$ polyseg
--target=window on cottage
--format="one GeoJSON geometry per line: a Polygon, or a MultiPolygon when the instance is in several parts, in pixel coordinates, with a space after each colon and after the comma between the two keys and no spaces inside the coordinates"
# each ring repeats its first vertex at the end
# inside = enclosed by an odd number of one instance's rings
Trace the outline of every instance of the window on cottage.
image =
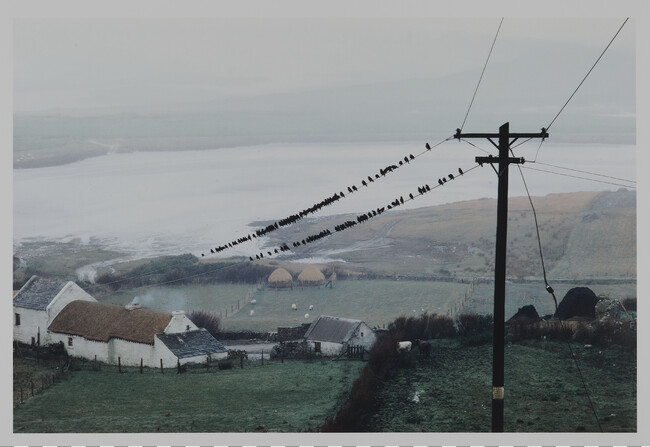
{"type": "Polygon", "coordinates": [[[363,332],[361,332],[360,335],[362,338],[364,336],[363,332]]]}
{"type": "Polygon", "coordinates": [[[321,342],[314,342],[314,352],[319,353],[321,352],[321,342]]]}
{"type": "Polygon", "coordinates": [[[73,339],[72,337],[68,337],[68,346],[72,347],[73,345],[73,339]]]}
{"type": "Polygon", "coordinates": [[[19,313],[15,313],[15,325],[18,326],[21,324],[20,318],[20,314],[19,313]]]}

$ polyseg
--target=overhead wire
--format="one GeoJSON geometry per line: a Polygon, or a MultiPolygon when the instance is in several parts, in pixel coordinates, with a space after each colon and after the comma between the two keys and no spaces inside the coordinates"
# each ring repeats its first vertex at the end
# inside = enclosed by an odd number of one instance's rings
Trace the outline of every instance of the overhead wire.
{"type": "Polygon", "coordinates": [[[548,173],[556,175],[574,178],[595,182],[599,183],[606,184],[623,187],[634,189],[636,189],[636,186],[631,185],[612,182],[585,177],[568,174],[564,173],[556,172],[550,170],[535,168],[527,166],[522,166],[523,170],[524,169],[548,173]]]}
{"type": "MultiPolygon", "coordinates": [[[[558,302],[554,290],[548,281],[544,260],[538,221],[537,215],[527,183],[520,165],[517,165],[520,175],[522,179],[533,214],[538,244],[540,258],[545,286],[546,291],[552,296],[555,308],[555,314],[558,318],[563,331],[566,330],[563,319],[561,317],[558,311],[558,302]]],[[[591,409],[601,433],[603,429],[598,416],[589,392],[583,375],[578,360],[567,338],[566,342],[571,355],[577,370],[591,409]]],[[[510,149],[511,154],[514,156],[514,152],[510,149]]]]}
{"type": "Polygon", "coordinates": [[[462,124],[460,128],[461,132],[466,122],[468,116],[471,109],[477,93],[489,61],[495,44],[500,30],[503,22],[504,18],[502,17],[498,28],[494,38],[489,52],[484,65],[476,87],[471,100],[467,111],[463,120],[462,124]]]}
{"type": "Polygon", "coordinates": [[[582,173],[611,179],[618,180],[631,183],[636,183],[636,181],[612,176],[604,174],[596,173],[578,169],[565,167],[548,163],[538,162],[533,161],[533,163],[545,166],[553,167],[559,169],[567,170],[582,173]]]}
{"type": "Polygon", "coordinates": [[[415,155],[411,154],[405,156],[397,162],[384,168],[380,168],[378,172],[363,178],[359,187],[355,184],[346,187],[338,193],[324,199],[312,206],[304,209],[292,215],[274,222],[249,234],[210,249],[200,255],[203,257],[210,254],[215,254],[235,247],[240,244],[250,241],[255,238],[261,237],[282,227],[293,224],[303,218],[315,213],[324,207],[332,204],[346,197],[346,190],[348,195],[353,194],[366,187],[397,169],[412,162],[421,156],[453,138],[453,135],[440,141],[432,146],[427,142],[425,146],[425,150],[415,155]]]}

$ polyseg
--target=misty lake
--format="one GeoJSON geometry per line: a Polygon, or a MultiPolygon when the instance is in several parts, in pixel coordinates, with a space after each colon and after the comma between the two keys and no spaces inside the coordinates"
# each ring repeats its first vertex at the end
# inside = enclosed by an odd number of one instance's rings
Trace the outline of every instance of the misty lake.
{"type": "MultiPolygon", "coordinates": [[[[474,157],[497,152],[488,141],[476,142],[480,149],[463,142],[449,141],[429,151],[419,142],[278,144],[196,151],[113,153],[65,165],[13,171],[13,226],[15,248],[24,242],[37,240],[66,241],[74,239],[99,241],[102,246],[143,257],[167,254],[193,253],[198,256],[214,247],[246,235],[260,226],[249,226],[252,222],[277,220],[292,215],[342,190],[347,197],[319,211],[314,217],[344,213],[360,213],[386,205],[399,196],[406,197],[425,184],[436,185],[439,178],[475,166],[474,157]],[[411,154],[415,156],[414,160],[366,187],[360,181],[411,154]],[[358,193],[348,195],[347,186],[358,186],[358,193]]],[[[635,180],[636,145],[555,144],[548,142],[541,147],[536,164],[528,163],[523,166],[559,172],[563,176],[527,169],[523,170],[531,195],[590,190],[617,190],[621,184],[636,185],[619,179],[635,180]],[[548,166],[541,162],[584,171],[605,174],[613,178],[598,177],[548,166]],[[570,176],[589,177],[614,184],[590,181],[570,176]]],[[[398,210],[497,196],[497,176],[488,164],[402,206],[398,210]]],[[[526,194],[517,168],[510,169],[510,197],[526,194]]],[[[515,149],[515,155],[534,160],[539,143],[531,142],[515,149]]],[[[248,242],[225,254],[254,255],[260,248],[248,242]]]]}

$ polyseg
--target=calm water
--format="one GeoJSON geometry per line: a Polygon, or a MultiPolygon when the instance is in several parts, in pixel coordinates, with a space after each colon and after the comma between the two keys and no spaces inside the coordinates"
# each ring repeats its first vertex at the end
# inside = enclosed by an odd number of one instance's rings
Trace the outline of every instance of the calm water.
{"type": "MultiPolygon", "coordinates": [[[[139,257],[190,252],[199,256],[210,248],[249,234],[254,227],[247,226],[253,221],[282,219],[342,190],[348,196],[313,216],[365,211],[386,205],[400,195],[417,194],[417,188],[427,183],[434,187],[439,177],[475,166],[474,157],[487,154],[462,142],[448,141],[365,188],[360,181],[410,154],[417,155],[424,151],[424,142],[270,145],[199,151],[147,152],[106,155],[62,166],[14,170],[14,245],[33,239],[62,241],[79,238],[83,241],[98,239],[105,247],[123,250],[139,257]],[[359,193],[347,194],[347,187],[355,184],[359,193]]],[[[560,145],[545,142],[537,161],[635,181],[635,146],[560,145]]],[[[399,208],[404,209],[496,196],[497,177],[490,166],[486,165],[399,208]]],[[[524,172],[532,195],[589,190],[617,190],[620,186],[528,170],[524,172]]],[[[526,194],[518,170],[513,168],[510,177],[510,197],[526,194]]],[[[516,155],[532,160],[539,144],[531,142],[516,149],[516,155]]],[[[249,255],[260,251],[254,244],[248,243],[226,253],[249,255]]],[[[584,173],[565,171],[537,164],[527,166],[587,177],[584,173]]],[[[496,153],[490,142],[478,142],[483,149],[496,153]]],[[[615,179],[599,178],[604,181],[625,183],[615,179]]]]}

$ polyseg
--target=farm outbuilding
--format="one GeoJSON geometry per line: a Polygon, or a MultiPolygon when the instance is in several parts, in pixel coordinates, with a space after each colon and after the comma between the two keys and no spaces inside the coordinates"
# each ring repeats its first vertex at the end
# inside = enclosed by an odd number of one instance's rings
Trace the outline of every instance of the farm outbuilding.
{"type": "Polygon", "coordinates": [[[315,266],[308,266],[300,273],[298,277],[298,281],[301,286],[317,286],[321,285],[325,283],[325,276],[319,268],[315,266]]]}
{"type": "Polygon", "coordinates": [[[304,337],[314,352],[329,356],[335,356],[343,354],[347,347],[356,347],[360,346],[369,351],[376,341],[376,336],[373,330],[367,324],[360,320],[349,319],[322,315],[312,322],[304,337]]]}
{"type": "Polygon", "coordinates": [[[291,274],[285,269],[280,267],[274,270],[271,274],[268,279],[269,286],[273,288],[292,288],[293,284],[293,279],[291,274]]]}
{"type": "Polygon", "coordinates": [[[208,355],[213,359],[227,357],[227,349],[204,329],[199,329],[181,310],[170,313],[156,311],[131,305],[123,306],[95,302],[73,301],[62,310],[48,328],[54,342],[62,341],[69,355],[115,364],[157,367],[162,363],[165,367],[173,367],[179,363],[204,362],[208,355]]]}
{"type": "Polygon", "coordinates": [[[53,342],[47,329],[49,325],[63,308],[74,300],[93,302],[97,301],[72,281],[68,282],[36,276],[30,278],[16,294],[13,299],[14,322],[13,331],[14,340],[22,343],[44,345],[53,342]]]}

